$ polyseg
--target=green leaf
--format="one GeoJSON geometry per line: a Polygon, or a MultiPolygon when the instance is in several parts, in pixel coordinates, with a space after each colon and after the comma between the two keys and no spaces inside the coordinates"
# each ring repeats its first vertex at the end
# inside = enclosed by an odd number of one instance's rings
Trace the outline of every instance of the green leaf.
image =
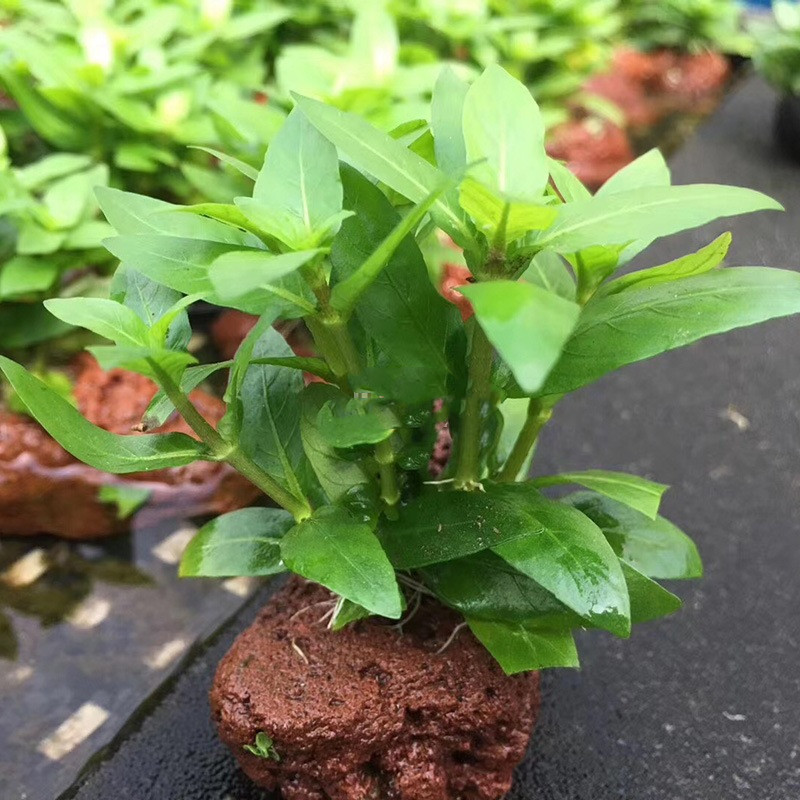
{"type": "MultiPolygon", "coordinates": [[[[311,247],[338,232],[342,207],[342,189],[339,171],[339,162],[335,146],[313,126],[300,110],[296,109],[291,112],[267,151],[263,167],[259,173],[253,192],[253,200],[274,219],[274,224],[267,229],[269,233],[295,249],[311,247]]],[[[244,214],[248,214],[248,207],[243,207],[244,214]]]]}
{"type": "Polygon", "coordinates": [[[116,508],[118,520],[124,520],[129,518],[149,500],[151,493],[149,489],[127,484],[110,484],[101,486],[96,496],[101,503],[113,504],[116,508]]]}
{"type": "MultiPolygon", "coordinates": [[[[113,276],[110,293],[111,299],[123,304],[134,311],[149,329],[154,326],[181,301],[182,296],[179,292],[157,283],[141,273],[125,265],[120,265],[113,276]]],[[[187,347],[192,334],[188,316],[185,311],[181,311],[172,319],[164,345],[172,349],[179,350],[187,347]]]]}
{"type": "Polygon", "coordinates": [[[517,623],[468,619],[467,621],[472,632],[498,662],[506,674],[511,675],[532,670],[559,667],[579,667],[579,661],[572,634],[569,630],[539,630],[517,623]]]}
{"type": "Polygon", "coordinates": [[[733,329],[800,312],[800,274],[791,271],[760,267],[741,267],[713,271],[676,282],[635,289],[601,298],[587,305],[560,359],[546,381],[541,394],[558,394],[573,391],[615,369],[691,343],[705,337],[733,329]]]}
{"type": "Polygon", "coordinates": [[[602,531],[617,555],[637,570],[651,578],[666,579],[679,579],[700,578],[703,573],[702,561],[695,545],[689,537],[673,524],[661,516],[651,519],[627,505],[591,492],[578,492],[565,497],[562,501],[570,504],[592,520],[602,531]]]}
{"type": "MultiPolygon", "coordinates": [[[[195,238],[234,245],[256,245],[255,238],[233,226],[207,217],[186,213],[186,207],[174,205],[158,199],[106,187],[96,187],[95,193],[103,213],[118,233],[127,236],[141,234],[165,234],[175,237],[195,238]]],[[[139,266],[134,260],[133,264],[138,270],[139,266]]]]}
{"type": "Polygon", "coordinates": [[[515,569],[503,559],[490,551],[485,551],[462,558],[425,567],[421,571],[424,582],[444,604],[458,611],[469,619],[516,622],[541,628],[565,628],[586,626],[586,622],[537,583],[515,569]]]}
{"type": "Polygon", "coordinates": [[[580,308],[577,304],[559,297],[532,284],[512,281],[490,281],[464,286],[459,289],[472,303],[477,319],[490,341],[508,364],[520,386],[526,391],[532,393],[538,390],[557,361],[578,320],[580,308]]]}
{"type": "Polygon", "coordinates": [[[14,350],[47,341],[64,335],[73,328],[52,316],[41,303],[26,303],[4,302],[0,305],[0,340],[4,351],[14,350]]]}
{"type": "Polygon", "coordinates": [[[584,200],[591,198],[592,194],[570,170],[566,165],[552,158],[548,158],[547,162],[550,173],[550,178],[556,190],[558,196],[563,202],[568,203],[584,200]]]}
{"type": "MultiPolygon", "coordinates": [[[[334,108],[309,98],[293,95],[296,103],[314,126],[345,155],[350,162],[359,169],[372,175],[414,203],[420,203],[443,182],[444,174],[420,156],[408,149],[388,135],[376,129],[360,117],[334,108]]],[[[449,194],[435,202],[433,209],[435,218],[457,243],[468,249],[474,249],[475,243],[457,206],[449,194]]]]}
{"type": "Polygon", "coordinates": [[[183,373],[188,365],[196,363],[197,359],[187,352],[166,349],[154,345],[147,347],[124,345],[94,346],[86,348],[95,358],[104,371],[119,368],[135,372],[144,375],[157,382],[159,378],[158,371],[152,367],[154,363],[174,381],[179,384],[183,373]]]}
{"type": "Polygon", "coordinates": [[[365,444],[376,444],[388,439],[399,425],[399,422],[388,408],[374,405],[367,406],[362,402],[354,399],[349,402],[343,414],[336,414],[332,403],[326,403],[319,412],[317,419],[317,426],[324,439],[334,448],[347,448],[365,444]]]}
{"type": "Polygon", "coordinates": [[[66,323],[88,329],[97,334],[120,344],[132,345],[136,347],[147,347],[149,334],[147,326],[133,310],[113,300],[86,297],[82,298],[54,298],[43,302],[49,312],[66,323]]]}
{"type": "Polygon", "coordinates": [[[347,318],[363,295],[385,268],[406,237],[412,235],[437,199],[448,187],[449,183],[443,183],[404,216],[358,268],[334,287],[330,301],[333,308],[347,318]]]}
{"type": "MultiPolygon", "coordinates": [[[[189,394],[209,377],[219,370],[228,368],[233,365],[233,360],[189,367],[184,371],[180,383],[181,391],[185,394],[189,394]]],[[[162,426],[175,411],[175,406],[161,389],[152,399],[143,417],[143,423],[147,430],[162,426]]]]}
{"type": "Polygon", "coordinates": [[[301,412],[301,421],[300,426],[303,448],[313,471],[329,500],[334,503],[339,502],[352,487],[368,483],[369,479],[360,463],[353,461],[344,461],[337,456],[333,447],[323,435],[318,426],[318,419],[321,409],[330,403],[344,409],[349,399],[335,386],[324,384],[311,384],[305,388],[300,396],[301,412]]]}
{"type": "Polygon", "coordinates": [[[323,359],[315,357],[288,356],[284,357],[261,357],[253,360],[253,364],[265,364],[280,367],[285,367],[306,372],[321,378],[326,382],[330,383],[334,383],[336,379],[332,371],[328,368],[327,364],[323,359]]]}
{"type": "Polygon", "coordinates": [[[493,487],[485,492],[429,491],[412,500],[404,509],[399,519],[382,521],[379,536],[384,548],[395,567],[400,570],[413,569],[462,557],[512,541],[544,532],[542,524],[532,517],[520,503],[508,503],[507,497],[493,487]]]}
{"type": "Polygon", "coordinates": [[[298,524],[287,533],[281,543],[282,558],[287,567],[293,572],[318,583],[376,614],[395,619],[402,615],[402,598],[393,569],[377,538],[368,525],[358,522],[344,509],[328,506],[316,511],[314,516],[298,524]]]}
{"type": "Polygon", "coordinates": [[[651,519],[656,519],[663,493],[670,487],[637,476],[625,473],[599,470],[588,470],[586,471],[561,473],[555,476],[536,478],[532,483],[538,487],[572,484],[578,484],[630,507],[640,512],[651,519]]]}
{"type": "Polygon", "coordinates": [[[656,186],[669,186],[671,182],[670,170],[661,152],[656,149],[651,149],[621,169],[605,182],[598,191],[597,195],[605,195],[647,187],[656,186]]]}
{"type": "MultiPolygon", "coordinates": [[[[386,265],[364,292],[356,308],[356,317],[368,335],[376,341],[389,364],[381,367],[376,377],[393,382],[391,387],[367,385],[380,394],[391,394],[395,387],[401,389],[404,400],[411,402],[439,397],[446,393],[448,374],[453,365],[446,353],[451,337],[464,334],[458,310],[442,298],[431,284],[424,257],[411,236],[403,239],[386,265]]],[[[343,168],[342,175],[345,192],[345,206],[355,212],[343,225],[333,244],[331,255],[333,285],[337,285],[353,274],[372,256],[376,242],[385,240],[399,224],[399,218],[384,195],[364,177],[351,168],[343,168]]]]}
{"type": "Polygon", "coordinates": [[[557,207],[550,205],[506,201],[482,184],[471,178],[467,178],[461,184],[459,197],[461,206],[470,216],[477,227],[483,231],[490,240],[501,234],[503,241],[511,242],[532,231],[546,229],[557,217],[557,207]]]}
{"type": "Polygon", "coordinates": [[[541,585],[563,603],[596,626],[623,637],[630,634],[630,613],[628,593],[617,557],[600,530],[589,518],[565,504],[547,499],[527,483],[492,487],[497,501],[514,507],[531,521],[523,536],[494,546],[493,550],[515,568],[541,585]]]}
{"type": "Polygon", "coordinates": [[[260,335],[258,327],[252,329],[257,337],[252,346],[251,356],[247,357],[247,350],[240,348],[235,360],[243,371],[239,390],[234,398],[227,397],[230,406],[232,402],[241,407],[241,426],[238,432],[239,447],[272,477],[293,494],[303,496],[296,473],[303,467],[305,459],[300,432],[300,406],[297,399],[304,386],[303,377],[299,371],[265,364],[253,364],[250,360],[262,357],[284,357],[293,355],[292,350],[278,331],[268,325],[260,335]]]}
{"type": "Polygon", "coordinates": [[[15,176],[20,185],[31,192],[39,189],[53,181],[75,172],[88,168],[91,164],[91,159],[88,155],[71,153],[56,153],[44,157],[27,166],[15,169],[15,176]]]}
{"type": "Polygon", "coordinates": [[[345,598],[340,598],[337,604],[336,609],[330,623],[330,629],[333,631],[338,631],[343,629],[350,624],[370,616],[370,612],[362,606],[356,604],[345,598]]]}
{"type": "Polygon", "coordinates": [[[481,162],[471,169],[471,176],[499,194],[503,199],[533,203],[540,199],[548,179],[548,167],[544,144],[544,125],[539,108],[528,89],[499,66],[491,64],[471,85],[464,100],[463,113],[463,132],[468,162],[481,162]]]}
{"type": "Polygon", "coordinates": [[[275,748],[272,738],[263,732],[258,732],[255,737],[254,744],[246,744],[242,746],[244,750],[260,758],[280,762],[280,756],[275,748]]]}
{"type": "Polygon", "coordinates": [[[562,257],[555,253],[548,251],[542,251],[535,256],[521,278],[526,281],[570,301],[574,301],[576,294],[575,280],[570,273],[562,257]]]}
{"type": "Polygon", "coordinates": [[[469,87],[467,83],[459,78],[451,67],[445,66],[441,71],[434,87],[431,108],[431,127],[434,137],[437,163],[444,172],[453,175],[461,173],[467,163],[462,126],[464,101],[469,87]]]}
{"type": "Polygon", "coordinates": [[[782,210],[779,203],[763,194],[746,188],[698,184],[681,186],[647,187],[615,193],[599,195],[559,206],[557,219],[553,225],[534,240],[537,250],[546,247],[562,253],[574,253],[590,246],[624,244],[634,241],[649,241],[685,230],[698,227],[716,219],[762,210],[782,210]]]}
{"type": "Polygon", "coordinates": [[[183,466],[198,460],[210,459],[211,455],[201,443],[181,433],[142,435],[119,435],[111,433],[91,424],[70,403],[10,359],[0,356],[0,367],[16,392],[35,418],[56,441],[77,459],[99,470],[120,474],[183,466]]]}
{"type": "MultiPolygon", "coordinates": [[[[122,261],[135,265],[136,269],[154,281],[185,294],[208,294],[214,291],[208,275],[210,265],[222,255],[238,249],[227,243],[184,237],[145,234],[139,235],[125,235],[112,238],[105,243],[110,252],[122,261]]],[[[189,215],[182,215],[189,220],[189,215]]]]}
{"type": "Polygon", "coordinates": [[[206,152],[225,164],[232,167],[241,174],[253,181],[257,179],[259,171],[254,167],[239,159],[215,149],[201,146],[195,146],[191,148],[206,152]]]}
{"type": "Polygon", "coordinates": [[[238,510],[219,516],[203,526],[191,540],[182,556],[179,573],[183,577],[215,577],[268,576],[284,572],[280,549],[281,539],[294,523],[290,514],[280,509],[255,507],[238,510]]]}
{"type": "Polygon", "coordinates": [[[294,272],[307,263],[318,254],[319,250],[310,250],[284,253],[277,255],[265,251],[251,250],[225,253],[214,260],[210,265],[208,274],[217,296],[223,300],[239,298],[251,294],[267,285],[279,283],[282,278],[294,272]]]}
{"type": "Polygon", "coordinates": [[[654,620],[673,613],[681,608],[682,602],[679,598],[648,578],[625,561],[621,561],[621,567],[627,583],[631,606],[631,620],[633,625],[654,620]]]}
{"type": "Polygon", "coordinates": [[[8,259],[0,268],[0,299],[8,299],[25,295],[45,292],[53,285],[59,275],[60,269],[57,259],[46,259],[29,256],[18,256],[8,259]]]}
{"type": "Polygon", "coordinates": [[[726,257],[732,241],[732,235],[726,232],[709,244],[696,252],[679,258],[662,265],[637,271],[620,277],[608,283],[600,289],[600,295],[604,296],[621,292],[632,288],[641,289],[702,274],[720,266],[726,257]]]}

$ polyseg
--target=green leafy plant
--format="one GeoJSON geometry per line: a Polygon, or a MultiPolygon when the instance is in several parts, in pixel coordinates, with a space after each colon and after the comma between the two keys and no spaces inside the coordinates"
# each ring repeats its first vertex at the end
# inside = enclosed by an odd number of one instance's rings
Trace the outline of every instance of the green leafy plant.
{"type": "MultiPolygon", "coordinates": [[[[619,11],[619,0],[465,0],[398,0],[391,5],[402,23],[403,41],[412,40],[435,48],[440,57],[463,59],[481,68],[497,63],[528,85],[540,104],[547,126],[551,127],[567,118],[566,103],[580,95],[586,79],[608,67],[613,46],[622,28],[623,18],[619,11]]],[[[582,101],[590,102],[587,97],[581,96],[582,101]]]]}
{"type": "Polygon", "coordinates": [[[1,369],[39,422],[76,457],[106,472],[126,473],[209,460],[227,461],[271,497],[279,508],[250,508],[218,517],[200,530],[185,552],[180,573],[187,576],[273,575],[287,570],[324,585],[338,597],[333,629],[372,613],[396,620],[415,610],[420,595],[430,595],[459,612],[507,672],[578,664],[572,630],[593,627],[627,638],[633,624],[670,614],[682,603],[656,581],[698,577],[703,569],[694,543],[658,513],[664,484],[602,469],[526,478],[537,439],[565,396],[613,370],[724,331],[800,312],[800,274],[766,267],[724,267],[730,235],[676,261],[617,274],[656,239],[721,218],[781,206],[760,192],[716,185],[671,186],[668,167],[657,151],[645,154],[592,195],[563,165],[546,157],[541,113],[526,87],[495,65],[468,86],[446,71],[434,91],[427,158],[351,113],[302,97],[271,144],[249,194],[230,203],[182,208],[108,188],[99,193],[101,205],[118,234],[107,245],[122,261],[111,299],[51,299],[46,306],[60,321],[83,326],[112,343],[91,348],[103,366],[128,368],[155,379],[162,388],[146,416],[146,428],[176,409],[197,433],[120,436],[96,428],[47,386],[8,358],[0,359],[1,369]],[[261,315],[232,361],[201,365],[188,352],[185,308],[199,299],[261,315]],[[441,231],[461,246],[473,279],[460,290],[472,306],[466,320],[434,287],[419,244],[441,231]],[[226,416],[215,430],[188,400],[191,388],[218,369],[229,369],[226,416]],[[316,343],[317,357],[297,358],[271,324],[280,317],[303,318],[316,343]],[[428,463],[440,421],[449,420],[454,452],[440,479],[430,480],[428,463]],[[556,497],[549,487],[575,486],[577,493],[556,497]],[[303,370],[326,381],[304,386],[303,370]]]}
{"type": "Polygon", "coordinates": [[[625,19],[625,30],[628,37],[639,46],[646,50],[665,48],[694,52],[710,49],[729,54],[749,55],[752,43],[743,26],[743,5],[737,0],[621,0],[621,6],[625,19]]]}
{"type": "Polygon", "coordinates": [[[753,60],[757,70],[773,85],[787,94],[800,94],[800,3],[786,0],[777,0],[773,4],[774,17],[768,22],[760,19],[751,23],[751,30],[755,41],[753,60]]]}
{"type": "Polygon", "coordinates": [[[100,289],[104,272],[108,272],[113,260],[101,245],[114,229],[100,218],[94,188],[108,183],[108,169],[103,165],[93,164],[87,156],[63,153],[44,157],[26,167],[12,168],[7,162],[0,170],[0,224],[3,228],[3,249],[0,253],[0,339],[3,349],[14,349],[41,342],[64,333],[69,328],[44,311],[40,301],[55,294],[100,289]]]}
{"type": "Polygon", "coordinates": [[[254,744],[248,744],[243,746],[246,751],[260,758],[280,762],[280,757],[274,746],[273,740],[269,736],[263,732],[257,732],[254,744]]]}
{"type": "Polygon", "coordinates": [[[288,12],[279,5],[246,3],[235,10],[232,2],[166,3],[155,0],[114,3],[36,0],[22,4],[5,2],[7,27],[0,29],[0,86],[18,105],[19,109],[2,112],[16,159],[28,157],[31,127],[44,143],[55,150],[87,154],[119,171],[126,187],[186,198],[200,192],[229,199],[241,189],[236,174],[211,169],[211,155],[186,148],[187,144],[226,149],[260,161],[265,140],[282,120],[283,112],[270,108],[259,115],[258,130],[253,130],[253,94],[262,88],[272,30],[287,18],[288,12]],[[232,134],[231,121],[238,121],[237,134],[232,134]]]}

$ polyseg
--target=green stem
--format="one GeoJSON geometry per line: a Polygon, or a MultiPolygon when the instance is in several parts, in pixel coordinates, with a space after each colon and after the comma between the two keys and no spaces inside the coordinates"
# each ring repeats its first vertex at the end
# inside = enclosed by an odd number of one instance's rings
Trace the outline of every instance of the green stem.
{"type": "Polygon", "coordinates": [[[384,511],[389,519],[398,519],[397,506],[401,497],[394,465],[394,452],[389,438],[375,445],[375,455],[379,468],[381,488],[380,496],[384,506],[384,511]]]}
{"type": "MultiPolygon", "coordinates": [[[[348,329],[347,323],[331,305],[331,291],[320,265],[316,264],[304,275],[319,303],[319,314],[306,321],[316,344],[324,354],[327,361],[339,381],[341,387],[350,390],[348,379],[361,373],[362,369],[360,355],[348,329]]],[[[400,499],[400,493],[394,461],[394,453],[389,439],[375,446],[375,457],[379,466],[380,494],[387,517],[391,519],[397,519],[397,505],[400,499]]]]}
{"type": "Polygon", "coordinates": [[[484,406],[491,398],[491,373],[493,357],[493,349],[483,330],[473,317],[467,393],[458,438],[459,442],[457,466],[454,481],[455,488],[471,490],[479,484],[480,447],[484,406]]]}
{"type": "Polygon", "coordinates": [[[188,425],[207,446],[218,460],[226,462],[291,514],[299,521],[311,516],[312,510],[306,498],[298,498],[286,490],[246,455],[224,439],[197,410],[188,397],[154,359],[147,360],[168,397],[188,425]]]}
{"type": "Polygon", "coordinates": [[[497,476],[497,480],[504,482],[512,482],[516,480],[538,438],[540,432],[552,416],[552,407],[544,407],[540,400],[533,397],[529,402],[527,417],[508,458],[503,468],[497,476]]]}

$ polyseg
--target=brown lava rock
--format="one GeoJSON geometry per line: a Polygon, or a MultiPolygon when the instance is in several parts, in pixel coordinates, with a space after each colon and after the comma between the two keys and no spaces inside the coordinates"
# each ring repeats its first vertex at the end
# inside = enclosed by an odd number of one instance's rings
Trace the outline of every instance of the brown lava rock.
{"type": "MultiPolygon", "coordinates": [[[[0,411],[0,534],[13,535],[48,533],[76,539],[98,538],[127,530],[130,520],[118,520],[114,507],[97,500],[97,492],[101,486],[123,484],[148,489],[151,496],[143,517],[218,514],[249,505],[259,496],[258,490],[224,463],[198,462],[182,467],[122,476],[112,476],[81,464],[62,448],[32,418],[0,411]]],[[[136,435],[133,430],[139,423],[157,387],[145,377],[122,370],[103,371],[92,357],[82,356],[77,362],[74,392],[80,411],[93,423],[114,433],[136,435]]],[[[215,426],[224,414],[223,402],[197,389],[190,396],[202,415],[215,426]]],[[[158,432],[181,432],[193,435],[182,419],[175,414],[158,432]]]]}
{"type": "Polygon", "coordinates": [[[330,632],[320,620],[332,596],[320,587],[292,578],[264,609],[254,624],[240,635],[219,666],[211,696],[212,711],[222,740],[230,747],[248,777],[269,790],[280,789],[285,800],[497,800],[510,789],[513,769],[524,756],[539,705],[539,673],[508,677],[466,628],[458,631],[452,642],[439,653],[460,622],[457,614],[427,601],[401,632],[384,621],[365,620],[337,633],[330,632]],[[261,731],[271,737],[280,761],[254,756],[244,749],[261,731]]]}
{"type": "Polygon", "coordinates": [[[554,130],[547,144],[547,152],[551,157],[565,161],[572,172],[588,187],[593,190],[598,188],[615,173],[634,159],[634,155],[629,138],[624,130],[609,121],[594,117],[586,117],[565,122],[554,130]]]}
{"type": "Polygon", "coordinates": [[[667,49],[645,52],[630,48],[620,48],[615,52],[611,70],[607,73],[595,76],[588,81],[585,87],[587,91],[611,101],[623,112],[628,126],[636,131],[652,127],[673,114],[708,114],[715,107],[731,75],[731,64],[727,57],[717,52],[683,53],[667,49]]]}
{"type": "Polygon", "coordinates": [[[228,309],[219,314],[211,327],[211,336],[213,344],[223,359],[232,359],[241,344],[258,320],[257,316],[233,309],[228,309]]]}

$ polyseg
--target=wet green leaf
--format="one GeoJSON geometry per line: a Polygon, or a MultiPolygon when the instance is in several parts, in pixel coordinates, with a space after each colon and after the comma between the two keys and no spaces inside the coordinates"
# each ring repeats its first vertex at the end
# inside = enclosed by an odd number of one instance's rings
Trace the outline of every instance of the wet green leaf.
{"type": "Polygon", "coordinates": [[[543,526],[518,503],[511,503],[493,489],[484,492],[428,491],[409,503],[398,520],[382,522],[379,532],[380,539],[393,564],[400,570],[417,568],[454,559],[494,547],[510,540],[521,539],[529,535],[543,532],[543,526]]]}
{"type": "Polygon", "coordinates": [[[669,487],[637,476],[624,473],[601,470],[585,470],[587,471],[561,473],[555,476],[537,478],[532,482],[536,486],[541,487],[570,484],[578,484],[626,505],[640,512],[651,519],[656,518],[662,496],[669,487]]]}
{"type": "Polygon", "coordinates": [[[635,569],[629,564],[622,560],[621,565],[626,581],[630,598],[632,625],[654,620],[672,614],[682,607],[682,600],[635,569]]]}
{"type": "Polygon", "coordinates": [[[630,610],[627,590],[617,557],[600,529],[587,517],[568,505],[547,499],[529,484],[509,484],[491,488],[497,501],[516,508],[518,514],[527,516],[530,521],[522,536],[493,546],[493,550],[515,568],[541,585],[563,603],[596,626],[626,637],[630,632],[630,610]]]}
{"type": "Polygon", "coordinates": [[[377,538],[368,525],[358,522],[344,509],[328,506],[315,512],[314,516],[298,524],[287,533],[281,543],[281,551],[284,562],[291,571],[317,582],[375,614],[397,619],[402,613],[402,599],[393,569],[377,538]]]}
{"type": "Polygon", "coordinates": [[[703,573],[702,562],[696,547],[690,538],[673,524],[661,516],[651,519],[627,505],[591,492],[578,492],[568,496],[563,500],[579,510],[593,521],[602,531],[617,554],[634,568],[651,578],[666,579],[699,578],[703,573]]]}
{"type": "Polygon", "coordinates": [[[322,437],[334,448],[347,448],[365,444],[376,444],[389,438],[400,423],[388,408],[373,405],[368,406],[358,400],[351,400],[345,408],[343,414],[336,413],[333,403],[325,403],[317,417],[317,426],[322,437]]]}
{"type": "Polygon", "coordinates": [[[281,539],[294,523],[291,515],[281,509],[255,507],[238,510],[220,516],[201,527],[189,543],[181,559],[179,574],[183,577],[215,577],[268,576],[285,571],[281,558],[281,539]]]}
{"type": "Polygon", "coordinates": [[[516,623],[467,619],[469,626],[475,636],[487,649],[498,662],[506,674],[511,675],[532,670],[559,667],[579,667],[579,661],[572,634],[569,630],[541,630],[516,623]]]}
{"type": "Polygon", "coordinates": [[[322,409],[329,404],[344,410],[349,398],[334,386],[325,384],[312,384],[305,388],[300,397],[301,411],[301,422],[300,427],[303,447],[312,469],[329,500],[334,503],[340,501],[352,487],[368,483],[369,479],[362,465],[354,461],[344,461],[337,456],[333,447],[323,435],[318,425],[318,417],[322,409]]]}

